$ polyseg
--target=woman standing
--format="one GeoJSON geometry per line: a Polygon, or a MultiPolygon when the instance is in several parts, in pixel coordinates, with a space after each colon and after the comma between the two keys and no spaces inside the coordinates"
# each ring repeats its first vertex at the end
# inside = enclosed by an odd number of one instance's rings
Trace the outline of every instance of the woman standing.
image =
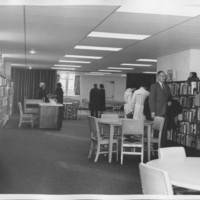
{"type": "Polygon", "coordinates": [[[146,90],[144,86],[142,86],[137,90],[135,90],[135,91],[132,98],[132,107],[134,111],[133,118],[133,119],[140,120],[145,120],[145,117],[143,113],[144,108],[144,104],[145,100],[149,95],[149,91],[146,90]]]}
{"type": "Polygon", "coordinates": [[[125,100],[124,109],[125,117],[128,118],[132,118],[133,114],[133,108],[131,102],[134,90],[136,89],[132,88],[127,88],[124,94],[124,102],[125,100]]]}

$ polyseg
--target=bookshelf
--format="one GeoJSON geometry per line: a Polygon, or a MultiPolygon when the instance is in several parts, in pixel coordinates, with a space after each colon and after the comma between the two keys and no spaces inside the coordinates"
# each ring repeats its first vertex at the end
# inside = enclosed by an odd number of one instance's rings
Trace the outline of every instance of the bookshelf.
{"type": "Polygon", "coordinates": [[[4,126],[11,115],[12,114],[13,100],[13,96],[14,92],[13,87],[13,83],[7,76],[6,78],[6,73],[5,66],[3,62],[3,58],[0,57],[0,128],[2,128],[4,126]]]}
{"type": "Polygon", "coordinates": [[[167,138],[170,141],[172,141],[181,145],[198,150],[200,150],[200,81],[194,81],[190,83],[187,81],[175,81],[173,82],[169,82],[167,83],[171,89],[171,93],[174,99],[175,99],[179,102],[182,107],[182,112],[178,117],[178,126],[176,130],[172,130],[168,131],[167,138]]]}

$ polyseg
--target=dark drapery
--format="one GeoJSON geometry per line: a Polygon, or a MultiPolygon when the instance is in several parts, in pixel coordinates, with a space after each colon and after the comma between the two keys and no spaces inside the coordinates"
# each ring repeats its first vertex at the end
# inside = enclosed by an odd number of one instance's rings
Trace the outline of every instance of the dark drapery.
{"type": "Polygon", "coordinates": [[[11,77],[13,82],[14,88],[13,110],[13,114],[14,113],[18,112],[18,107],[17,102],[21,101],[22,103],[25,97],[29,99],[37,99],[37,94],[39,87],[39,83],[42,82],[46,83],[46,90],[47,94],[50,93],[54,93],[55,91],[56,77],[56,70],[35,69],[28,69],[16,68],[12,68],[11,71],[11,77]]]}
{"type": "Polygon", "coordinates": [[[150,88],[151,84],[156,82],[156,74],[139,74],[133,73],[131,74],[127,74],[126,84],[126,88],[138,88],[142,85],[146,86],[148,91],[150,88]]]}

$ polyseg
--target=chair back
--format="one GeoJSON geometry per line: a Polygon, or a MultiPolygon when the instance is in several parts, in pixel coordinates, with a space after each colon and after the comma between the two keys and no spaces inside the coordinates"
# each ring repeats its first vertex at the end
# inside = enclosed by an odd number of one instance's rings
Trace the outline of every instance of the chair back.
{"type": "Polygon", "coordinates": [[[22,103],[20,102],[18,102],[19,112],[20,110],[20,116],[24,115],[23,114],[22,103]]]}
{"type": "Polygon", "coordinates": [[[139,165],[140,175],[141,179],[142,187],[143,194],[160,195],[173,195],[173,191],[170,179],[169,178],[168,174],[166,171],[151,167],[147,164],[141,163],[139,165]]]}
{"type": "Polygon", "coordinates": [[[96,117],[88,116],[88,123],[90,132],[90,136],[92,140],[96,140],[99,141],[100,139],[100,134],[99,127],[96,117]]]}
{"type": "Polygon", "coordinates": [[[164,123],[165,119],[164,117],[156,116],[155,117],[153,122],[152,131],[153,134],[158,133],[158,134],[159,148],[160,146],[161,139],[164,123]]]}
{"type": "Polygon", "coordinates": [[[115,119],[119,118],[119,115],[117,114],[113,114],[107,113],[105,114],[101,114],[101,118],[110,118],[115,119]]]}
{"type": "Polygon", "coordinates": [[[186,155],[184,147],[168,147],[164,148],[159,148],[158,151],[158,155],[159,159],[169,159],[173,158],[175,159],[182,158],[186,158],[186,155]]]}
{"type": "Polygon", "coordinates": [[[125,135],[143,135],[144,133],[144,121],[142,120],[126,119],[124,120],[122,120],[122,134],[125,135]]]}

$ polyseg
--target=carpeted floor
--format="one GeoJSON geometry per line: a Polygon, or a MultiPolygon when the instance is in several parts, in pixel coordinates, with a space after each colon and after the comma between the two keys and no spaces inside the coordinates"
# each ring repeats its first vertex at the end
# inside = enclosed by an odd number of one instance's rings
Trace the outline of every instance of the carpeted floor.
{"type": "Polygon", "coordinates": [[[132,156],[130,157],[125,157],[123,166],[114,160],[110,165],[108,162],[108,157],[101,155],[97,163],[93,163],[93,157],[90,161],[87,157],[89,148],[89,134],[87,120],[83,118],[79,120],[63,120],[63,127],[61,131],[53,130],[47,130],[31,129],[29,125],[17,129],[18,121],[18,116],[12,116],[4,129],[1,129],[0,138],[0,193],[10,193],[39,194],[142,194],[138,165],[140,161],[139,157],[132,156]]]}

